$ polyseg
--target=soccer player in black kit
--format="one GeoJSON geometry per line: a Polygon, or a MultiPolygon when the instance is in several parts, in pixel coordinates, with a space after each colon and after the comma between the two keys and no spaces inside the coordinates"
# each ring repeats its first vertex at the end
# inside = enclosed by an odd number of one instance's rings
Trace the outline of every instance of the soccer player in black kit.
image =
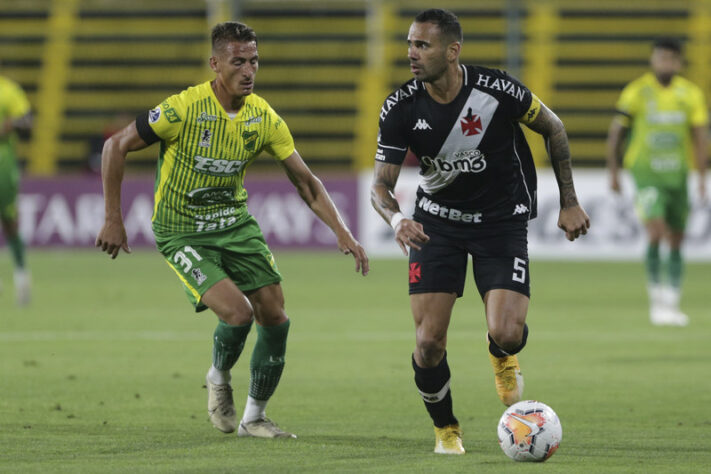
{"type": "Polygon", "coordinates": [[[445,10],[429,9],[417,15],[408,32],[408,55],[413,78],[387,97],[380,113],[380,129],[371,196],[374,208],[395,229],[395,239],[406,255],[409,246],[409,293],[416,330],[416,348],[412,357],[416,386],[434,423],[436,454],[464,454],[460,427],[453,413],[446,350],[447,331],[454,302],[463,292],[468,255],[472,254],[475,282],[485,305],[490,357],[495,373],[496,390],[503,403],[508,406],[522,399],[523,380],[516,355],[524,347],[529,332],[525,322],[530,293],[527,242],[527,222],[536,216],[536,175],[532,156],[519,123],[524,124],[544,137],[560,193],[560,212],[558,224],[570,241],[587,232],[590,220],[578,202],[573,183],[567,135],[560,119],[521,83],[501,70],[458,64],[463,32],[455,14],[445,10]],[[417,156],[420,166],[420,179],[414,216],[410,220],[401,213],[393,192],[408,148],[417,156]]]}

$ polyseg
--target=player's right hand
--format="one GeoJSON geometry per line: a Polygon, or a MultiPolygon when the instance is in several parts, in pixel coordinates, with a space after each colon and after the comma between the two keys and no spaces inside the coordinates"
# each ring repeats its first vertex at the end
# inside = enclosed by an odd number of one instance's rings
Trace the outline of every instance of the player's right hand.
{"type": "Polygon", "coordinates": [[[126,232],[122,220],[109,220],[107,219],[104,224],[96,239],[95,246],[101,248],[101,251],[110,254],[112,259],[116,258],[120,250],[122,249],[127,253],[131,253],[131,249],[128,245],[126,232]]]}
{"type": "Polygon", "coordinates": [[[411,219],[403,218],[397,225],[395,229],[395,239],[399,246],[402,250],[404,255],[408,255],[407,247],[411,247],[421,251],[421,246],[429,241],[429,236],[424,233],[422,224],[411,219]]]}

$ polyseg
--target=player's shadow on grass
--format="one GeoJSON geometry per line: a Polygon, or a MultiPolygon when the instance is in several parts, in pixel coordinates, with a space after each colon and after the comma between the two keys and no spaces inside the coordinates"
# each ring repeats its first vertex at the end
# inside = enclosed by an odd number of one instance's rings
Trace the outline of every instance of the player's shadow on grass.
{"type": "MultiPolygon", "coordinates": [[[[322,435],[310,436],[306,434],[298,437],[297,442],[313,445],[320,445],[332,447],[343,446],[348,450],[354,447],[361,449],[371,449],[379,451],[400,452],[407,450],[417,452],[424,450],[431,449],[431,444],[430,440],[423,440],[401,437],[354,435],[322,435]]],[[[360,454],[353,453],[354,458],[360,454]]]]}
{"type": "MultiPolygon", "coordinates": [[[[666,365],[670,364],[676,368],[678,364],[687,364],[689,361],[689,355],[678,355],[658,354],[660,355],[646,356],[636,356],[614,357],[603,359],[606,363],[626,365],[631,364],[658,364],[662,363],[666,365]]],[[[704,361],[711,363],[711,357],[699,357],[695,356],[693,362],[697,364],[704,361]]]]}

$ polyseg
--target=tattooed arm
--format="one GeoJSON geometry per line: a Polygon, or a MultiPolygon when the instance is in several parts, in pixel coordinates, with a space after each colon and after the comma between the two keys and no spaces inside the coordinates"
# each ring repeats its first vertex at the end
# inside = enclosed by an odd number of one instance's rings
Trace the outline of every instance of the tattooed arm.
{"type": "Polygon", "coordinates": [[[422,224],[403,217],[394,194],[394,190],[402,166],[375,161],[374,178],[371,190],[371,202],[374,208],[385,220],[390,225],[394,224],[395,239],[405,255],[407,255],[407,245],[421,250],[420,245],[426,243],[430,238],[424,233],[422,224]]]}
{"type": "Polygon", "coordinates": [[[578,202],[573,182],[571,160],[567,135],[562,122],[551,110],[541,103],[541,109],[534,121],[526,126],[542,135],[545,141],[547,150],[560,192],[560,205],[561,209],[558,222],[558,226],[564,231],[568,240],[574,240],[581,235],[586,234],[590,224],[589,218],[578,202]]]}

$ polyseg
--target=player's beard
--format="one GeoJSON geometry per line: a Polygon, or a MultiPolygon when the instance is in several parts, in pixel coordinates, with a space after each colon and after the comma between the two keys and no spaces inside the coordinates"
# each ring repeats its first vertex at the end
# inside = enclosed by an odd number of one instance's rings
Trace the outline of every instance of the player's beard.
{"type": "Polygon", "coordinates": [[[666,86],[669,85],[676,73],[674,72],[658,72],[655,74],[659,83],[666,86]]]}
{"type": "Polygon", "coordinates": [[[446,73],[447,67],[446,61],[442,64],[435,64],[430,68],[422,68],[422,72],[420,80],[427,83],[432,83],[436,81],[442,77],[446,73]]]}

